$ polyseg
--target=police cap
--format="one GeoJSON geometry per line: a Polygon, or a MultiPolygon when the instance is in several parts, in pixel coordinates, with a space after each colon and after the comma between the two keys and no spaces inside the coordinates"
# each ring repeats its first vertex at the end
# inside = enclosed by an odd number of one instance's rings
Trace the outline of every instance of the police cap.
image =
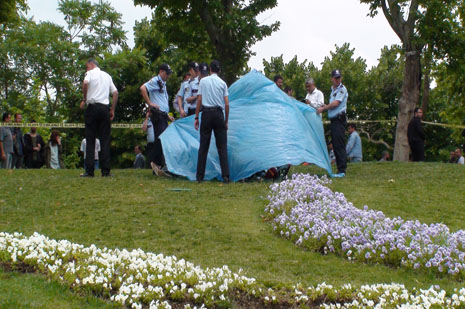
{"type": "Polygon", "coordinates": [[[341,73],[340,70],[336,69],[331,72],[331,77],[336,78],[337,78],[341,77],[341,73]]]}
{"type": "Polygon", "coordinates": [[[172,70],[168,64],[162,64],[161,66],[160,64],[159,70],[165,71],[167,74],[171,74],[172,72],[172,70]]]}
{"type": "Polygon", "coordinates": [[[209,68],[207,63],[201,63],[199,69],[201,74],[204,75],[208,75],[209,71],[209,68]]]}

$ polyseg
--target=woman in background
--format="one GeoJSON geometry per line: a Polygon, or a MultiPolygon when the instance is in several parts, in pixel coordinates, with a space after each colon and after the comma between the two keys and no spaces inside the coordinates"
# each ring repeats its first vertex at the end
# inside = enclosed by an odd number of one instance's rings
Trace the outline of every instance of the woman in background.
{"type": "Polygon", "coordinates": [[[59,131],[53,130],[51,134],[51,136],[46,146],[45,150],[46,156],[45,155],[47,168],[58,169],[63,169],[64,167],[63,161],[62,158],[62,150],[61,139],[59,135],[59,131]]]}

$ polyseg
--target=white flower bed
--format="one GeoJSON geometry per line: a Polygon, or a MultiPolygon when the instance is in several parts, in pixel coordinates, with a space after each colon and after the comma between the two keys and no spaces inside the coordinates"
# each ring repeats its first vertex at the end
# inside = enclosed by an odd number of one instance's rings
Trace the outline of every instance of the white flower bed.
{"type": "Polygon", "coordinates": [[[139,250],[100,249],[94,246],[86,247],[65,240],[57,241],[36,233],[29,237],[18,234],[0,233],[0,262],[14,267],[29,266],[56,280],[69,285],[76,290],[85,290],[110,299],[119,305],[140,308],[145,305],[154,308],[170,308],[173,303],[184,304],[184,308],[230,307],[232,293],[237,290],[256,299],[258,304],[273,304],[282,306],[303,305],[301,306],[320,305],[325,308],[394,307],[408,307],[427,308],[431,306],[448,307],[457,307],[465,306],[465,288],[449,296],[445,292],[433,287],[427,290],[408,290],[402,285],[397,284],[364,286],[357,288],[348,285],[338,288],[323,283],[313,287],[305,288],[300,285],[295,286],[290,290],[280,290],[266,289],[254,280],[230,271],[226,265],[221,268],[202,269],[190,263],[172,256],[157,255],[139,250]]]}

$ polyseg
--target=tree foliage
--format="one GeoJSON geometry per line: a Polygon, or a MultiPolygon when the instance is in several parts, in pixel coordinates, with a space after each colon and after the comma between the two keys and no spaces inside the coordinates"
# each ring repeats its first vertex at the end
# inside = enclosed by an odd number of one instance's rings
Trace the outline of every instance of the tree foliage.
{"type": "Polygon", "coordinates": [[[268,25],[262,25],[256,20],[257,15],[278,5],[276,0],[256,0],[252,1],[238,0],[221,0],[201,1],[179,0],[134,0],[134,4],[145,4],[155,9],[154,14],[154,25],[163,32],[167,41],[184,50],[206,48],[212,56],[222,62],[223,68],[223,75],[228,83],[232,83],[245,69],[248,61],[253,54],[251,48],[254,44],[278,29],[279,22],[268,25]]]}

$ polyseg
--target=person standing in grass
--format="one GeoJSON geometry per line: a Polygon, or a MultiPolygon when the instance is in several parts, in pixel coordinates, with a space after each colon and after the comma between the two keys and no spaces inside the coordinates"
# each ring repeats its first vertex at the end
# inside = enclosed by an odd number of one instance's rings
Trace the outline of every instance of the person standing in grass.
{"type": "MultiPolygon", "coordinates": [[[[200,108],[203,107],[202,118],[200,126],[200,145],[198,154],[198,158],[196,178],[198,182],[203,181],[205,174],[206,164],[212,131],[214,131],[220,163],[223,181],[225,183],[229,183],[229,171],[227,147],[227,136],[229,112],[229,99],[228,88],[226,84],[218,75],[220,71],[220,63],[214,59],[210,66],[210,76],[204,77],[200,80],[195,117],[195,129],[199,131],[199,116],[200,108]]],[[[208,67],[205,63],[200,66],[200,71],[204,74],[208,71],[208,67]]]]}
{"type": "MultiPolygon", "coordinates": [[[[45,143],[41,135],[37,133],[37,128],[32,126],[29,133],[24,135],[24,148],[25,162],[25,166],[30,169],[38,169],[42,167],[44,163],[45,159],[44,160],[45,143]]],[[[31,120],[30,123],[36,123],[36,120],[31,120]]]]}
{"type": "Polygon", "coordinates": [[[45,152],[46,164],[47,168],[56,169],[64,169],[64,163],[62,157],[63,150],[62,148],[61,139],[58,131],[54,130],[53,129],[50,139],[47,144],[45,148],[45,152]]]}
{"type": "Polygon", "coordinates": [[[94,159],[96,138],[98,137],[101,143],[100,162],[101,173],[102,177],[106,177],[110,176],[110,151],[111,121],[113,120],[118,97],[118,92],[113,82],[111,77],[108,73],[101,71],[96,60],[91,59],[86,62],[87,71],[82,86],[83,96],[83,100],[80,105],[80,109],[85,109],[85,124],[86,148],[86,171],[81,177],[94,177],[94,159]],[[112,104],[110,108],[109,95],[112,94],[112,104]]]}
{"type": "Polygon", "coordinates": [[[425,135],[422,126],[421,120],[423,116],[422,109],[417,107],[414,111],[414,116],[408,125],[408,129],[407,133],[408,141],[411,151],[412,155],[412,161],[417,162],[425,160],[424,151],[424,147],[425,135]]]}
{"type": "MultiPolygon", "coordinates": [[[[13,157],[12,168],[14,168],[19,169],[23,167],[24,157],[24,146],[23,133],[21,128],[19,127],[13,127],[12,130],[14,146],[14,152],[13,157]]],[[[14,121],[18,124],[22,122],[22,116],[20,113],[16,113],[14,117],[14,121]]]]}
{"type": "Polygon", "coordinates": [[[340,70],[335,69],[331,73],[331,78],[332,86],[329,104],[321,106],[317,110],[318,115],[328,110],[328,116],[330,120],[331,138],[336,158],[338,173],[333,175],[333,177],[345,177],[347,165],[347,157],[345,141],[345,133],[347,124],[346,113],[348,96],[348,92],[346,88],[342,83],[340,70]]]}
{"type": "Polygon", "coordinates": [[[151,121],[153,125],[155,136],[154,157],[151,166],[154,172],[158,176],[164,175],[168,176],[166,165],[163,153],[162,144],[159,136],[165,131],[168,126],[168,120],[174,121],[174,118],[169,115],[169,108],[168,95],[166,86],[166,82],[172,72],[171,67],[167,64],[162,64],[159,68],[158,75],[148,81],[140,87],[141,94],[151,112],[151,121]]]}
{"type": "Polygon", "coordinates": [[[347,143],[346,149],[347,155],[348,160],[353,163],[358,163],[362,162],[362,145],[360,137],[357,131],[356,130],[356,126],[354,123],[350,123],[352,124],[349,124],[349,132],[350,134],[349,139],[347,143]]]}
{"type": "MultiPolygon", "coordinates": [[[[8,169],[14,168],[12,166],[12,164],[14,151],[13,146],[13,138],[11,130],[9,127],[0,127],[0,146],[1,164],[1,168],[8,169]]],[[[2,122],[7,123],[11,122],[11,116],[9,113],[5,112],[2,117],[2,122]]]]}
{"type": "Polygon", "coordinates": [[[134,169],[144,169],[145,167],[145,158],[142,153],[142,150],[140,145],[136,145],[134,149],[134,153],[136,154],[135,160],[133,164],[134,169]]]}
{"type": "Polygon", "coordinates": [[[464,165],[465,163],[465,158],[463,156],[460,148],[457,148],[455,151],[456,156],[457,160],[456,164],[464,165]]]}

